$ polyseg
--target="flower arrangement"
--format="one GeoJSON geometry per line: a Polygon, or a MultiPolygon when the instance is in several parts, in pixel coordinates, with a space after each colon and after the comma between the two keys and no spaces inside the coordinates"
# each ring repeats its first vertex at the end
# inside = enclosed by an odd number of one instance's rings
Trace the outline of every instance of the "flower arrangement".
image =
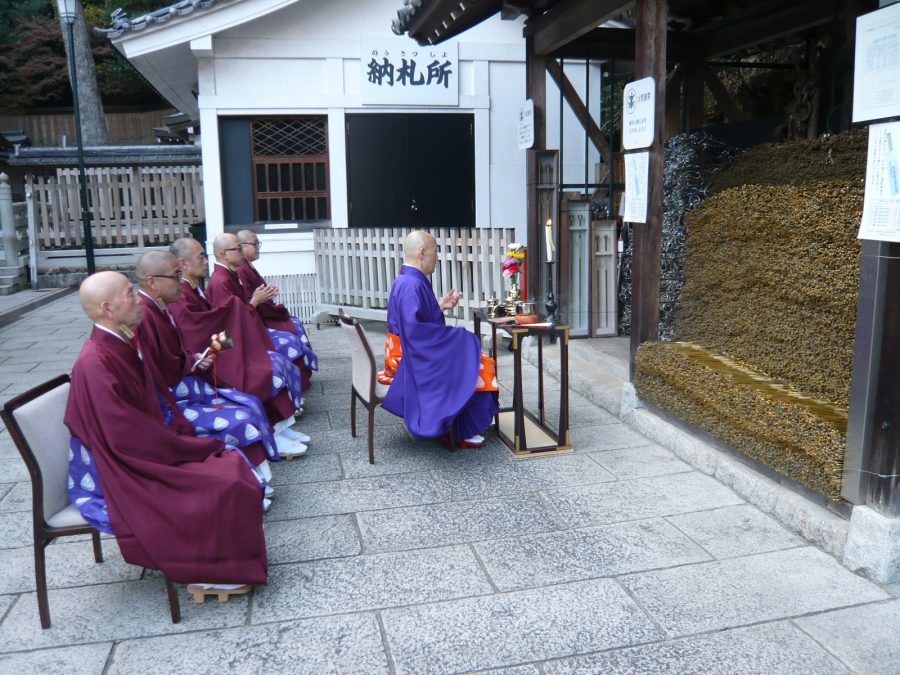
{"type": "Polygon", "coordinates": [[[509,278],[516,277],[522,270],[523,261],[526,254],[526,250],[524,245],[519,243],[511,243],[509,246],[502,264],[502,273],[504,277],[509,278]]]}

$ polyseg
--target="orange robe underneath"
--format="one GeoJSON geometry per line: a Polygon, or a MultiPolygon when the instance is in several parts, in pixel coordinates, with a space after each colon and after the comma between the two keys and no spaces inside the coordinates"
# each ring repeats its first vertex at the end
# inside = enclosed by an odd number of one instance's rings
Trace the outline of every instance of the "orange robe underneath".
{"type": "MultiPolygon", "coordinates": [[[[384,370],[378,372],[377,379],[381,384],[390,385],[396,373],[402,358],[402,350],[400,337],[388,331],[384,351],[384,370]]],[[[500,392],[496,376],[496,361],[482,352],[481,357],[481,367],[475,390],[477,392],[500,392]]]]}

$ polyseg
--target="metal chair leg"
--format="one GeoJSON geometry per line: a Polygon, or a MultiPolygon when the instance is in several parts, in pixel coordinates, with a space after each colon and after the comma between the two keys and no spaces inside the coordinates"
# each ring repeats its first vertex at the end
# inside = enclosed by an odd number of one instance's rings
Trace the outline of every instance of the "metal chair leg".
{"type": "Polygon", "coordinates": [[[36,532],[35,534],[34,550],[35,554],[35,574],[37,598],[41,627],[45,629],[49,628],[51,624],[47,586],[46,575],[45,552],[45,547],[49,542],[39,539],[36,532]]]}
{"type": "Polygon", "coordinates": [[[351,409],[350,413],[351,417],[351,436],[355,438],[356,436],[356,398],[357,398],[355,389],[351,386],[351,409]]]}
{"type": "Polygon", "coordinates": [[[181,617],[180,608],[180,604],[174,584],[168,577],[165,577],[166,584],[171,616],[173,624],[177,624],[180,623],[181,617]]]}
{"type": "Polygon", "coordinates": [[[94,555],[96,563],[101,563],[104,561],[101,543],[100,536],[99,532],[95,530],[92,534],[92,538],[94,555]]]}

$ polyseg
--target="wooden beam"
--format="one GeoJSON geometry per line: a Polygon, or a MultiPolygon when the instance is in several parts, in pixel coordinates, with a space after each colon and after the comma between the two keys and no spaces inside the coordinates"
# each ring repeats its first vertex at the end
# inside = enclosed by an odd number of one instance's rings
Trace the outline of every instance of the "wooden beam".
{"type": "Polygon", "coordinates": [[[605,21],[620,13],[631,3],[620,0],[563,0],[550,10],[534,20],[527,23],[524,30],[526,36],[533,36],[535,40],[535,50],[537,54],[547,55],[596,28],[605,21]]]}
{"type": "Polygon", "coordinates": [[[666,83],[665,124],[665,136],[664,141],[683,131],[682,126],[682,102],[681,98],[685,72],[685,68],[684,64],[677,64],[670,74],[666,83]]]}
{"type": "Polygon", "coordinates": [[[684,113],[684,131],[691,131],[704,127],[704,99],[705,91],[703,78],[699,72],[702,64],[697,62],[689,62],[684,64],[685,68],[683,99],[684,113]]]}
{"type": "Polygon", "coordinates": [[[833,20],[835,8],[834,3],[820,0],[808,0],[789,2],[782,0],[771,0],[767,3],[750,3],[747,13],[730,16],[718,24],[697,31],[698,45],[702,51],[701,57],[706,58],[734,53],[746,48],[787,35],[791,35],[807,28],[829,22],[833,20]]]}
{"type": "Polygon", "coordinates": [[[702,64],[699,68],[699,73],[715,99],[722,109],[727,119],[731,122],[737,122],[744,118],[740,110],[733,101],[717,76],[708,65],[702,64]]]}
{"type": "MultiPolygon", "coordinates": [[[[534,105],[534,143],[532,148],[527,154],[526,179],[527,205],[527,246],[530,253],[539,251],[543,228],[538,222],[537,184],[538,180],[535,171],[534,151],[546,149],[546,58],[534,52],[534,39],[526,35],[526,99],[531,99],[534,105]]],[[[535,301],[539,298],[543,265],[539,256],[529,255],[528,297],[535,301]]]]}
{"type": "Polygon", "coordinates": [[[558,61],[554,59],[546,59],[547,72],[562,92],[564,98],[581,124],[586,130],[591,141],[600,153],[602,160],[606,162],[610,162],[609,145],[608,140],[596,123],[579,95],[567,77],[558,61]]]}
{"type": "Polygon", "coordinates": [[[635,78],[653,77],[656,83],[654,126],[656,130],[654,140],[649,149],[649,165],[647,223],[633,223],[632,296],[632,317],[630,347],[630,364],[632,378],[635,370],[635,357],[639,346],[644,342],[658,340],[660,291],[661,231],[663,207],[663,141],[665,118],[666,84],[666,54],[668,0],[636,0],[636,25],[635,78]]]}
{"type": "MultiPolygon", "coordinates": [[[[590,32],[572,41],[553,51],[550,55],[559,58],[575,58],[614,59],[632,60],[634,56],[635,34],[634,29],[616,28],[596,28],[590,32]]],[[[691,33],[677,32],[668,32],[666,58],[668,63],[682,62],[694,60],[698,57],[698,41],[691,33]]]]}

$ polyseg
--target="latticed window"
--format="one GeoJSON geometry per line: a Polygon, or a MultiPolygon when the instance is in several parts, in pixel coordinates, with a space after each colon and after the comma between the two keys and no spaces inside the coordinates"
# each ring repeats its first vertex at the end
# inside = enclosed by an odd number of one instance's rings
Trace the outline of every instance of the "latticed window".
{"type": "Polygon", "coordinates": [[[328,182],[327,125],[325,117],[299,117],[295,118],[259,118],[252,122],[252,152],[253,156],[255,213],[257,221],[321,220],[330,218],[328,182]]]}

